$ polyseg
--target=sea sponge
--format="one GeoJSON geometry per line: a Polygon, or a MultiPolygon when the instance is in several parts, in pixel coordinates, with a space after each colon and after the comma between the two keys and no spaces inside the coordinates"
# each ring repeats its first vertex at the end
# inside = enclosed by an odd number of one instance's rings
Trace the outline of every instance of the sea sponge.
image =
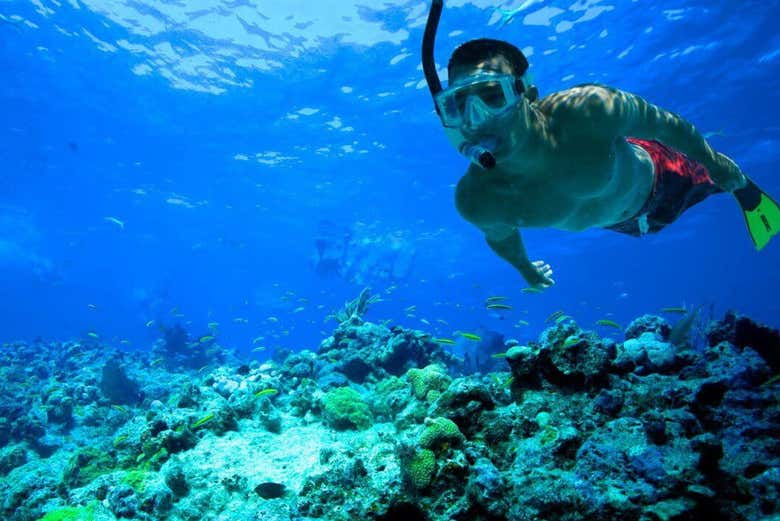
{"type": "Polygon", "coordinates": [[[406,377],[412,387],[413,393],[417,399],[431,401],[449,386],[452,380],[444,371],[440,366],[431,364],[421,369],[417,368],[412,368],[406,373],[406,377]]]}
{"type": "Polygon", "coordinates": [[[369,428],[372,423],[372,416],[369,407],[358,392],[348,387],[341,387],[332,390],[325,394],[322,399],[324,418],[329,425],[335,429],[340,430],[354,429],[361,430],[369,428]]]}
{"type": "Polygon", "coordinates": [[[445,446],[459,446],[466,440],[455,423],[447,418],[441,417],[436,418],[426,418],[425,423],[425,428],[421,433],[419,439],[419,445],[424,448],[438,450],[445,446]]]}

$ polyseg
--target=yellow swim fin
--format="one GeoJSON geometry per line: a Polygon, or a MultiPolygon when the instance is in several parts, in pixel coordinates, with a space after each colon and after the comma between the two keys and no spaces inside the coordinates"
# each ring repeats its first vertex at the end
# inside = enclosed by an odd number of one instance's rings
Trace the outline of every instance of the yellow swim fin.
{"type": "Polygon", "coordinates": [[[746,186],[733,192],[742,209],[748,230],[757,250],[763,249],[772,237],[780,232],[780,206],[769,195],[764,192],[752,181],[748,180],[746,186]]]}

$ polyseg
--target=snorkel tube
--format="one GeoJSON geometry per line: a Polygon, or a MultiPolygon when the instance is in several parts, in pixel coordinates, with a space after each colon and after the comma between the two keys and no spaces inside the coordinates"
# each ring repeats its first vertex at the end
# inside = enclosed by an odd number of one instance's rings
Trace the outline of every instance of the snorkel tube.
{"type": "MultiPolygon", "coordinates": [[[[436,68],[434,57],[435,38],[443,6],[443,0],[432,0],[422,42],[422,65],[427,84],[434,102],[437,114],[439,114],[439,109],[434,98],[443,90],[436,68]]],[[[466,157],[473,163],[487,170],[494,168],[496,164],[495,158],[487,146],[480,143],[471,143],[465,140],[456,130],[445,127],[445,132],[450,140],[460,153],[466,157]]]]}

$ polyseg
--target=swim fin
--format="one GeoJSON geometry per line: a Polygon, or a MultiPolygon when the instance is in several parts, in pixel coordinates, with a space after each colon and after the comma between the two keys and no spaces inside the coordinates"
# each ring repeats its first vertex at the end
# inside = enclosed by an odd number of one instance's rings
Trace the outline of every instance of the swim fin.
{"type": "Polygon", "coordinates": [[[772,237],[780,232],[780,206],[769,195],[764,192],[754,183],[748,179],[746,186],[733,192],[742,209],[748,230],[757,250],[763,249],[772,237]]]}

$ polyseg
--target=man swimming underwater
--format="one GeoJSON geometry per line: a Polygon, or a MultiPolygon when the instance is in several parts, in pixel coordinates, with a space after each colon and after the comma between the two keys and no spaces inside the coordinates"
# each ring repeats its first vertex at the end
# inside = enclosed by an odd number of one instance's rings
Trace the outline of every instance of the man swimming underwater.
{"type": "Polygon", "coordinates": [[[423,43],[423,68],[440,117],[450,142],[473,162],[456,187],[456,207],[462,216],[482,230],[491,249],[517,269],[533,288],[546,288],[554,284],[551,267],[542,261],[529,261],[518,229],[525,227],[551,227],[574,232],[597,226],[636,236],[657,232],[680,216],[683,211],[714,193],[729,192],[736,197],[743,211],[751,238],[759,250],[780,230],[780,207],[741,172],[740,168],[728,157],[714,151],[690,123],[630,93],[597,84],[581,85],[538,99],[538,91],[527,79],[528,62],[521,51],[509,43],[487,39],[472,40],[455,49],[448,65],[448,89],[442,89],[433,60],[434,40],[443,0],[433,0],[423,43]]]}

